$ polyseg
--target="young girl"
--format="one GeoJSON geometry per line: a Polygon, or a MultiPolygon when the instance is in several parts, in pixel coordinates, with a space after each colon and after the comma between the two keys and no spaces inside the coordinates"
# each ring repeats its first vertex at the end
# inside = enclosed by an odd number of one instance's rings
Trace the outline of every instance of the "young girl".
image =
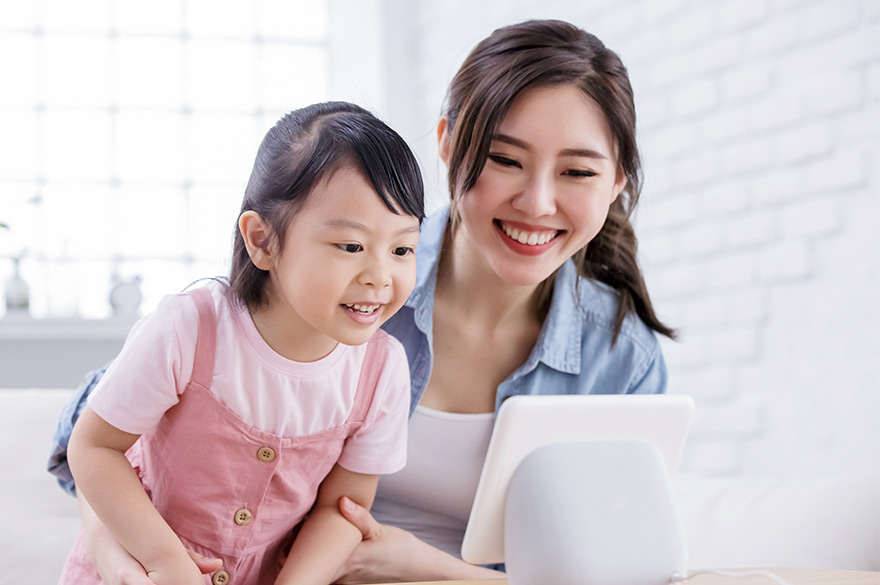
{"type": "MultiPolygon", "coordinates": [[[[414,252],[423,215],[423,188],[415,158],[401,138],[371,114],[349,103],[325,103],[288,113],[268,132],[259,149],[239,217],[229,284],[216,282],[187,294],[170,296],[136,326],[89,401],[70,438],[69,461],[80,495],[155,584],[204,584],[206,580],[186,549],[223,561],[210,580],[213,584],[329,583],[362,536],[337,510],[342,496],[370,507],[379,475],[400,470],[405,460],[409,374],[402,346],[378,328],[402,305],[414,287],[416,269],[414,252]]],[[[101,583],[80,537],[66,564],[61,583],[101,583]]]]}

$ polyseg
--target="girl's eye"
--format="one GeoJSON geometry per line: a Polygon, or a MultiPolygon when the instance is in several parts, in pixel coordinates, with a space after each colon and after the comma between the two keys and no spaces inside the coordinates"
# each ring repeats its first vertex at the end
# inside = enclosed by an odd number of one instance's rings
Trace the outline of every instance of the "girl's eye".
{"type": "Polygon", "coordinates": [[[403,247],[398,247],[393,250],[393,254],[401,257],[409,255],[415,252],[412,247],[408,247],[402,246],[403,247]]]}
{"type": "Polygon", "coordinates": [[[597,173],[587,170],[583,170],[571,169],[564,172],[563,174],[574,177],[592,177],[597,175],[597,173]]]}
{"type": "Polygon", "coordinates": [[[487,157],[494,162],[500,165],[508,167],[514,167],[521,168],[521,164],[514,160],[500,155],[495,155],[491,154],[487,157]]]}
{"type": "Polygon", "coordinates": [[[363,248],[360,244],[350,243],[346,243],[344,244],[337,244],[338,248],[348,253],[353,253],[351,254],[357,253],[363,250],[363,248]]]}

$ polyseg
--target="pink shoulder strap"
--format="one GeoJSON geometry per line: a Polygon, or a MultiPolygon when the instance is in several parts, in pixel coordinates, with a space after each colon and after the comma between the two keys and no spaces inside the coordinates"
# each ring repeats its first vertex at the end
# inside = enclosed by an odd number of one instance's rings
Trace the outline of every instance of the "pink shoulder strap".
{"type": "Polygon", "coordinates": [[[213,376],[216,350],[216,321],[213,298],[209,289],[204,287],[193,290],[189,294],[194,301],[198,312],[198,329],[193,370],[191,380],[206,389],[210,388],[213,376]]]}
{"type": "Polygon", "coordinates": [[[349,417],[350,421],[362,422],[371,406],[377,384],[385,362],[388,350],[388,335],[376,335],[368,342],[365,355],[359,377],[354,406],[349,417]]]}

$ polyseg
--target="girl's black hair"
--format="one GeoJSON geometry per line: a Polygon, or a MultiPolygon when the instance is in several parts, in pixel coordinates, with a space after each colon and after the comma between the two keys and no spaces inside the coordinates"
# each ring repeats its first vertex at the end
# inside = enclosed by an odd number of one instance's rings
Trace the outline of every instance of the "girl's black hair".
{"type": "MultiPolygon", "coordinates": [[[[343,167],[353,167],[359,171],[393,213],[414,216],[421,222],[424,217],[424,189],[420,170],[414,155],[403,139],[387,125],[365,109],[347,102],[326,102],[305,107],[285,114],[267,133],[260,146],[245,192],[241,213],[252,210],[271,226],[278,252],[282,250],[286,230],[294,216],[302,208],[313,188],[322,180],[343,167]]],[[[230,281],[234,294],[248,307],[258,307],[267,301],[265,288],[269,273],[256,267],[250,258],[236,223],[230,281]]]]}

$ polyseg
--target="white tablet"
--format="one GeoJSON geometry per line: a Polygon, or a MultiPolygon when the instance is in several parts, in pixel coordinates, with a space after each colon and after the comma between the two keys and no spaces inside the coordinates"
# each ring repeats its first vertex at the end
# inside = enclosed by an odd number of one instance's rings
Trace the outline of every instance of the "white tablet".
{"type": "Polygon", "coordinates": [[[504,562],[503,524],[504,508],[508,485],[515,470],[524,457],[540,446],[556,443],[597,440],[643,440],[655,444],[662,454],[669,474],[673,474],[679,463],[694,411],[693,399],[683,395],[662,394],[658,395],[591,395],[515,396],[507,399],[499,409],[462,545],[462,559],[473,564],[491,564],[504,562]]]}

